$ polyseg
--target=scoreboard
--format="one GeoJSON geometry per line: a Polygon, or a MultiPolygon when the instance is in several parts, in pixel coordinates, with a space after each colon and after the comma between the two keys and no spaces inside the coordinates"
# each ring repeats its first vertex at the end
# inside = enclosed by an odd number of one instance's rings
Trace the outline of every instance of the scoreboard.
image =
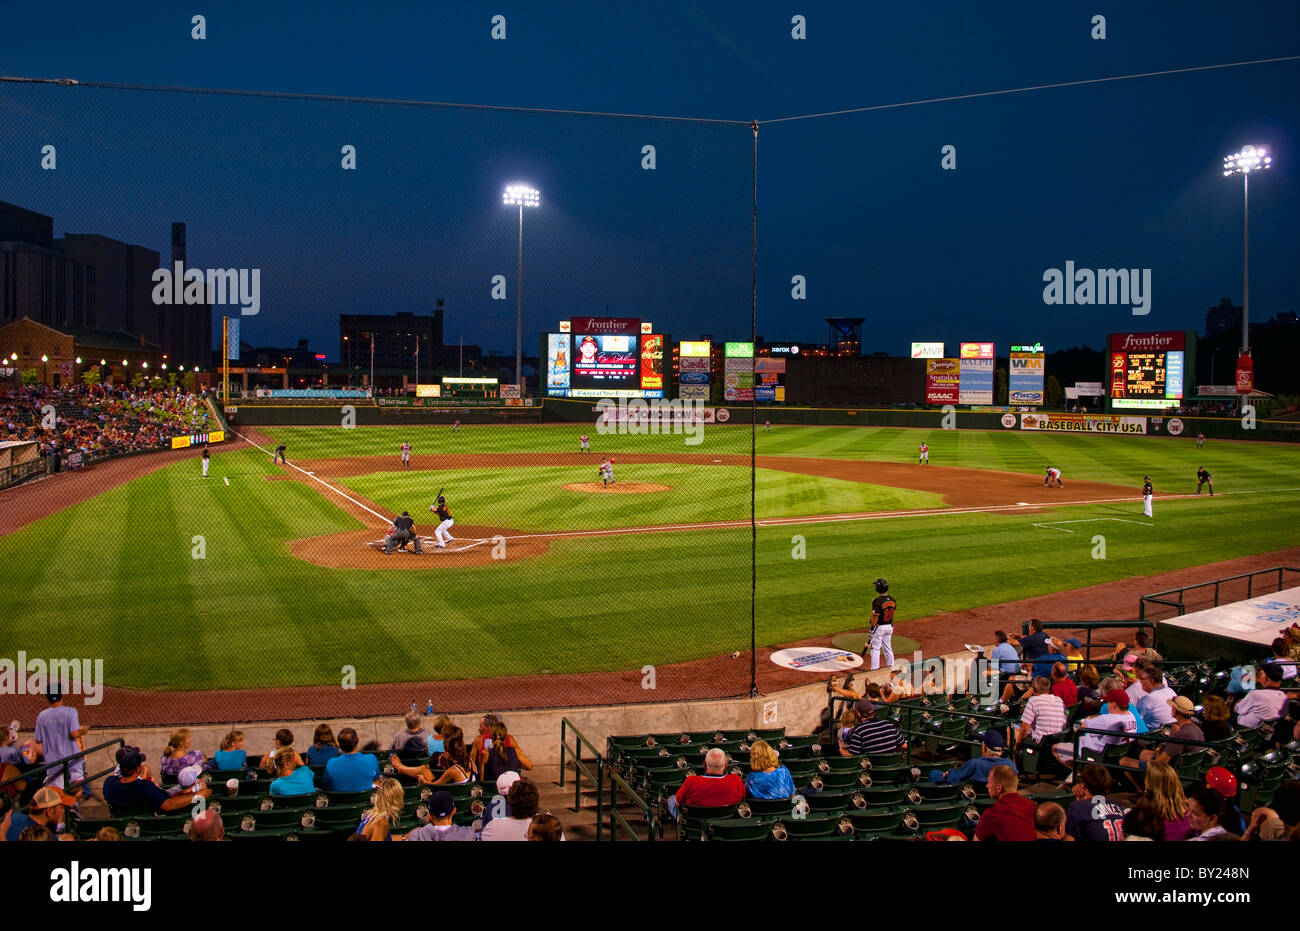
{"type": "Polygon", "coordinates": [[[1188,339],[1184,332],[1111,334],[1109,350],[1109,391],[1112,408],[1155,408],[1174,407],[1183,399],[1188,339]]]}

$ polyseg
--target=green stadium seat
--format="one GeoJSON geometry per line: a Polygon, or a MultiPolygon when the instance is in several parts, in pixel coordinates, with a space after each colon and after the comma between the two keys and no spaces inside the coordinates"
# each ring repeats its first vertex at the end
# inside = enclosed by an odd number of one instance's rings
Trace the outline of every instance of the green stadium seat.
{"type": "Polygon", "coordinates": [[[861,809],[867,806],[866,796],[860,791],[846,791],[844,792],[811,792],[800,795],[813,812],[827,812],[842,811],[852,808],[861,809]]]}
{"type": "Polygon", "coordinates": [[[791,799],[759,799],[747,798],[738,805],[738,816],[743,817],[757,817],[768,818],[789,816],[792,812],[793,803],[791,799]]]}
{"type": "Polygon", "coordinates": [[[874,784],[876,780],[875,772],[858,769],[839,771],[823,772],[815,772],[808,780],[809,788],[816,791],[828,792],[838,790],[864,788],[874,784]]]}
{"type": "Polygon", "coordinates": [[[881,807],[862,810],[849,809],[845,813],[852,823],[856,833],[875,835],[896,833],[901,823],[904,810],[900,807],[881,807]]]}
{"type": "Polygon", "coordinates": [[[703,828],[706,822],[714,819],[735,818],[737,811],[737,805],[716,807],[698,806],[683,806],[678,810],[677,821],[677,840],[696,840],[700,839],[703,828]]]}
{"type": "Polygon", "coordinates": [[[898,806],[903,802],[910,786],[902,784],[872,783],[874,784],[861,790],[869,808],[898,806]]]}
{"type": "Polygon", "coordinates": [[[964,804],[952,804],[940,802],[939,803],[916,805],[909,809],[916,819],[921,831],[932,831],[950,827],[962,827],[967,818],[967,811],[971,806],[964,804]]]}
{"type": "Polygon", "coordinates": [[[761,818],[733,818],[714,819],[707,822],[703,835],[707,840],[722,841],[759,841],[768,839],[771,825],[761,818]]]}
{"type": "Polygon", "coordinates": [[[346,792],[330,791],[321,793],[328,799],[328,807],[349,806],[360,804],[370,804],[376,790],[371,788],[365,790],[353,792],[346,792]]]}
{"type": "MultiPolygon", "coordinates": [[[[838,812],[829,812],[825,813],[812,813],[803,818],[784,818],[772,822],[771,826],[773,839],[780,840],[806,839],[819,836],[827,836],[837,833],[842,820],[848,821],[846,816],[838,812]]],[[[852,833],[852,821],[847,822],[848,833],[852,833]]]]}

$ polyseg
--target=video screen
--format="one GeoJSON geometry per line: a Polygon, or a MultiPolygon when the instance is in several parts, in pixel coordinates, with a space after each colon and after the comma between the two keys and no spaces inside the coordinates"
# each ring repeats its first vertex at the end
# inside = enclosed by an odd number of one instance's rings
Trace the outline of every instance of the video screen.
{"type": "Polygon", "coordinates": [[[642,368],[637,335],[610,335],[574,334],[571,383],[574,388],[638,388],[642,368]]]}

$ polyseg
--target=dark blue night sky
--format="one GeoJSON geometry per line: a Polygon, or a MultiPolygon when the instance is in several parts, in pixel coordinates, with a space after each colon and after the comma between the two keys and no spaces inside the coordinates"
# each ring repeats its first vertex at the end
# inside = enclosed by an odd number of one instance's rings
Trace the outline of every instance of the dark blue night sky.
{"type": "MultiPolygon", "coordinates": [[[[331,2],[271,11],[266,3],[108,4],[10,4],[0,34],[0,69],[5,75],[699,117],[733,124],[513,113],[0,83],[0,198],[55,217],[55,232],[98,232],[167,253],[169,222],[187,222],[191,265],[262,268],[262,313],[244,320],[245,342],[279,346],[301,338],[336,357],[339,313],[430,311],[436,297],[447,300],[447,338],[513,350],[514,300],[489,300],[492,275],[515,281],[516,215],[499,202],[506,181],[527,180],[542,190],[542,207],[525,215],[525,352],[536,348],[535,334],[571,314],[639,315],[678,337],[748,338],[750,306],[751,121],[1036,85],[1300,54],[1300,5],[1289,2],[1022,2],[895,4],[712,2],[375,5],[331,2]],[[356,145],[358,171],[340,170],[342,145],[356,145]],[[40,170],[40,147],[57,147],[58,170],[40,170]],[[190,39],[192,13],[207,16],[207,40],[190,39]],[[807,40],[791,40],[791,16],[807,17],[807,40]],[[1092,15],[1107,16],[1105,41],[1090,39],[1092,15]],[[490,38],[492,15],[506,16],[507,39],[490,38]],[[641,146],[656,146],[657,169],[641,169],[641,146]]],[[[984,340],[1096,346],[1112,330],[1197,329],[1219,298],[1242,299],[1242,181],[1220,176],[1221,157],[1249,142],[1271,146],[1276,167],[1251,181],[1251,319],[1299,309],[1300,62],[1289,61],[761,125],[759,168],[760,244],[759,329],[768,339],[825,340],[825,316],[865,316],[864,350],[904,354],[910,340],[984,340]],[[1070,260],[1080,267],[1151,268],[1151,314],[1136,318],[1126,306],[1046,307],[1042,274],[1070,260]],[[791,276],[807,278],[807,300],[791,300],[791,276]],[[942,146],[956,146],[957,170],[940,169],[942,146]]]]}

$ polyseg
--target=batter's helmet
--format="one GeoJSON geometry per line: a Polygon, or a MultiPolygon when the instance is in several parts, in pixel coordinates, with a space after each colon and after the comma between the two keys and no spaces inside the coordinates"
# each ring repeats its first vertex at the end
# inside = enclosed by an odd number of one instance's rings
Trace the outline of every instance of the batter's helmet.
{"type": "Polygon", "coordinates": [[[441,505],[441,504],[445,504],[445,497],[441,495],[437,498],[437,503],[441,505]]]}
{"type": "Polygon", "coordinates": [[[888,582],[882,578],[878,578],[874,583],[874,587],[877,592],[882,594],[888,591],[888,582]]]}

